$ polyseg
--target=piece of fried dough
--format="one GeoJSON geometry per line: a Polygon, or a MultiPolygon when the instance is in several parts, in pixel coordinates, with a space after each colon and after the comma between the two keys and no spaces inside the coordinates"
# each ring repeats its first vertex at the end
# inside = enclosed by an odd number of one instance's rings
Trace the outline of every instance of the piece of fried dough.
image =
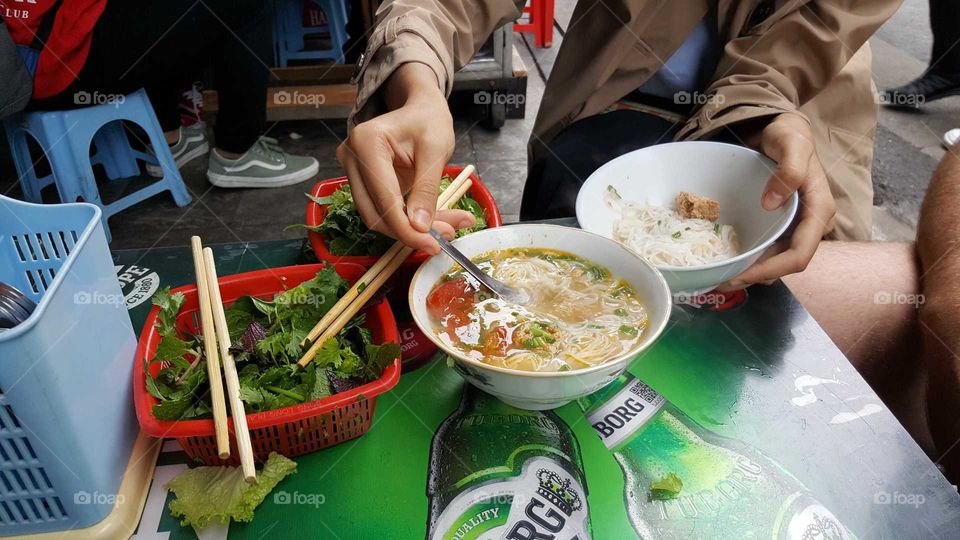
{"type": "Polygon", "coordinates": [[[720,205],[718,201],[712,199],[687,192],[680,192],[676,198],[676,209],[681,218],[687,219],[691,218],[715,221],[719,218],[720,210],[720,205]]]}

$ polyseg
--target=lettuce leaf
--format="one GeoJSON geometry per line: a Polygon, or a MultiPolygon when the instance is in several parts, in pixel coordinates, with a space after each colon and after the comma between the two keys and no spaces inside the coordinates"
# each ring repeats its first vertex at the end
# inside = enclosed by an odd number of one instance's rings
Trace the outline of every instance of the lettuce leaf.
{"type": "Polygon", "coordinates": [[[172,517],[180,519],[181,525],[202,528],[214,520],[227,524],[230,520],[247,523],[253,519],[254,511],[281,480],[296,470],[297,463],[277,453],[271,453],[263,469],[258,472],[256,484],[245,483],[241,467],[216,467],[202,466],[184,471],[167,484],[166,488],[175,494],[176,498],[170,502],[169,507],[172,517]]]}

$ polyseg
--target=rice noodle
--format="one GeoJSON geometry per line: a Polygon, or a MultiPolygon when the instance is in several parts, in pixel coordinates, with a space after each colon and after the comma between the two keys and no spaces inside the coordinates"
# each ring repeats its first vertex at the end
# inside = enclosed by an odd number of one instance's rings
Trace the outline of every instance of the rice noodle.
{"type": "Polygon", "coordinates": [[[673,209],[647,204],[641,204],[623,200],[612,186],[608,186],[605,201],[610,208],[619,212],[619,217],[613,223],[613,238],[632,249],[655,264],[674,266],[697,266],[734,257],[740,252],[739,243],[733,226],[716,223],[702,219],[684,219],[673,209]]]}
{"type": "MultiPolygon", "coordinates": [[[[603,363],[622,354],[642,338],[648,319],[644,306],[632,287],[591,262],[561,251],[539,249],[508,249],[489,253],[474,260],[481,269],[507,284],[525,289],[532,295],[527,305],[509,304],[496,297],[484,297],[475,304],[468,316],[451,325],[441,319],[435,320],[438,337],[471,357],[490,364],[519,370],[549,372],[580,369],[603,363]],[[533,322],[552,328],[552,339],[537,346],[523,345],[530,331],[524,329],[533,322]],[[503,351],[491,351],[485,346],[493,329],[502,329],[504,336],[511,344],[503,351]]],[[[459,266],[450,272],[461,276],[459,266]]],[[[463,276],[472,283],[474,278],[463,276]]],[[[480,290],[478,283],[472,290],[480,290]]]]}

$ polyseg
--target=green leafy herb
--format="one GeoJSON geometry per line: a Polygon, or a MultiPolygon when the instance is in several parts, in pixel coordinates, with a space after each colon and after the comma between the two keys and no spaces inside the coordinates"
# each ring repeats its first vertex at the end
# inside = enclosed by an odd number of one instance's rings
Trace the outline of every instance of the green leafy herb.
{"type": "Polygon", "coordinates": [[[254,511],[278,483],[296,470],[297,463],[277,453],[271,453],[262,469],[257,475],[257,482],[251,485],[246,482],[241,468],[201,466],[186,470],[171,480],[165,487],[177,496],[169,504],[170,513],[180,520],[181,525],[201,529],[214,520],[225,525],[231,521],[252,522],[254,511]]]}
{"type": "Polygon", "coordinates": [[[627,310],[623,308],[617,308],[614,310],[614,314],[621,317],[626,317],[628,314],[627,310]]]}
{"type": "MultiPolygon", "coordinates": [[[[384,369],[400,356],[400,347],[397,343],[374,344],[370,330],[362,327],[363,313],[352,319],[338,335],[324,344],[314,362],[302,369],[296,364],[303,355],[306,335],[347,289],[347,283],[330,267],[325,267],[313,278],[270,298],[242,297],[231,304],[225,311],[240,384],[240,396],[248,412],[261,412],[317,400],[336,393],[329,378],[335,377],[354,386],[379,378],[384,369]]],[[[154,302],[161,309],[155,325],[161,338],[154,356],[146,366],[159,361],[163,366],[156,376],[146,375],[146,390],[160,402],[153,407],[154,417],[166,421],[211,417],[202,336],[177,331],[176,318],[184,300],[182,295],[172,295],[166,288],[155,295],[154,302]]]]}
{"type": "Polygon", "coordinates": [[[661,479],[650,484],[650,489],[649,496],[650,500],[668,500],[677,498],[682,489],[683,485],[682,481],[676,474],[671,472],[661,479]]]}
{"type": "Polygon", "coordinates": [[[671,238],[677,239],[681,238],[681,233],[679,230],[671,235],[673,237],[671,238]]]}
{"type": "MultiPolygon", "coordinates": [[[[375,256],[384,254],[394,242],[393,239],[367,228],[356,209],[349,184],[344,184],[328,197],[317,197],[310,194],[305,194],[307,198],[316,203],[326,207],[326,215],[323,222],[316,226],[297,224],[287,226],[285,230],[293,228],[303,228],[322,234],[331,254],[339,256],[375,256]]],[[[487,227],[482,207],[473,199],[467,195],[454,204],[453,208],[469,211],[476,219],[475,226],[456,231],[458,237],[487,227]]],[[[453,182],[449,176],[444,176],[440,185],[441,193],[453,182]]]]}
{"type": "MultiPolygon", "coordinates": [[[[469,233],[485,229],[487,225],[483,209],[478,202],[468,195],[465,195],[453,205],[452,209],[464,210],[470,212],[474,217],[476,222],[474,226],[469,228],[459,229],[456,235],[458,238],[469,233]]],[[[441,193],[449,187],[453,180],[450,176],[444,175],[441,180],[440,189],[441,193]]]]}
{"type": "Polygon", "coordinates": [[[619,333],[622,337],[629,338],[636,338],[638,334],[638,329],[635,327],[624,325],[619,326],[619,333]]]}

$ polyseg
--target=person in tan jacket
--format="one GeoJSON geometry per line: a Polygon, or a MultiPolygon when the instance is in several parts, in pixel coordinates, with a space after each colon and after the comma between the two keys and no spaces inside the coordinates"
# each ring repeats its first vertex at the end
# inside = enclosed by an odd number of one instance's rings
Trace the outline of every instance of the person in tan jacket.
{"type": "MultiPolygon", "coordinates": [[[[764,258],[725,286],[732,290],[804,270],[824,235],[847,240],[869,240],[871,228],[872,188],[870,173],[877,106],[870,74],[869,36],[899,7],[899,0],[602,0],[578,2],[547,85],[530,141],[528,178],[522,211],[523,219],[572,215],[571,197],[594,168],[621,153],[667,140],[726,140],[758,149],[778,163],[758,204],[769,211],[780,207],[793,192],[800,192],[801,208],[795,229],[764,258]]],[[[350,135],[338,149],[338,158],[347,172],[359,212],[369,227],[400,239],[409,245],[435,254],[439,248],[427,232],[431,226],[446,235],[472,219],[459,211],[434,212],[440,173],[455,148],[454,129],[447,101],[455,71],[466,64],[495,28],[519,17],[524,0],[387,0],[378,9],[376,26],[358,70],[359,95],[349,121],[350,135]]]]}

